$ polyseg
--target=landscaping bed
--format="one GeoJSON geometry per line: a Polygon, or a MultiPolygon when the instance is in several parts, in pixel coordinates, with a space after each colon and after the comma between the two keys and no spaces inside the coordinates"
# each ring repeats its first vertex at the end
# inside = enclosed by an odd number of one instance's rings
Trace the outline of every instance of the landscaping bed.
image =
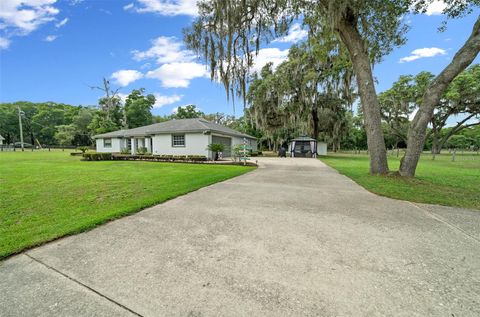
{"type": "Polygon", "coordinates": [[[181,162],[194,163],[207,162],[208,158],[206,156],[194,155],[141,155],[119,154],[111,154],[111,160],[122,160],[126,161],[135,160],[148,161],[171,162],[181,162]]]}

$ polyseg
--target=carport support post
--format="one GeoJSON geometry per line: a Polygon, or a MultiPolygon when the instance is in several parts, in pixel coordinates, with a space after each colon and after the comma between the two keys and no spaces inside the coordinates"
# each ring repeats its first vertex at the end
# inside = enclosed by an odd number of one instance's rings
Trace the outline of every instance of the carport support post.
{"type": "Polygon", "coordinates": [[[136,149],[137,147],[136,140],[135,138],[131,138],[131,154],[134,155],[136,154],[136,149]]]}

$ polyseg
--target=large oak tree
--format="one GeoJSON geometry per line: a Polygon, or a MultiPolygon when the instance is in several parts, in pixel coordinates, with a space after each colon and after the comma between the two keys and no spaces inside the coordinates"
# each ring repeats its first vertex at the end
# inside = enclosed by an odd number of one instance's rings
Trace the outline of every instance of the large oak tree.
{"type": "MultiPolygon", "coordinates": [[[[372,65],[379,61],[395,47],[404,43],[407,29],[402,17],[410,11],[423,12],[432,0],[321,0],[317,1],[287,0],[250,0],[234,1],[210,0],[199,3],[199,16],[190,29],[185,29],[185,40],[188,46],[204,56],[211,69],[211,76],[224,84],[227,93],[235,93],[245,96],[249,69],[252,65],[254,55],[260,48],[261,43],[268,41],[285,32],[292,21],[300,17],[313,35],[320,31],[333,33],[348,50],[356,78],[364,116],[370,156],[370,174],[384,174],[388,172],[388,167],[384,137],[381,125],[381,116],[372,73],[372,65]]],[[[480,18],[475,25],[472,34],[463,47],[455,56],[451,63],[432,83],[423,97],[422,108],[418,111],[408,135],[408,150],[402,163],[400,173],[406,176],[413,176],[425,141],[425,132],[439,98],[453,79],[472,62],[480,49],[480,18]]],[[[445,12],[449,17],[457,17],[469,12],[471,4],[477,5],[480,1],[447,0],[445,12]]]]}

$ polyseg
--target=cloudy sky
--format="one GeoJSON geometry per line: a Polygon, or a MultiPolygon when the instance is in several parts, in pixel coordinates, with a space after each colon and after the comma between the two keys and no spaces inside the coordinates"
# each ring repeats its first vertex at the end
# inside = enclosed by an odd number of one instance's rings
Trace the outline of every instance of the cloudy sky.
{"type": "MultiPolygon", "coordinates": [[[[155,114],[169,114],[174,108],[186,104],[196,104],[205,112],[233,112],[232,104],[227,102],[225,92],[221,86],[210,81],[205,65],[191,52],[186,49],[182,42],[182,28],[189,26],[197,14],[194,0],[0,0],[0,103],[24,100],[37,102],[48,101],[62,102],[77,105],[95,105],[101,93],[88,87],[101,84],[102,77],[107,77],[125,96],[133,89],[143,87],[158,98],[154,110],[155,114]]],[[[375,75],[378,81],[377,91],[386,90],[401,74],[414,74],[425,69],[436,74],[444,68],[468,36],[479,11],[464,18],[449,22],[447,32],[440,33],[436,30],[445,17],[440,15],[443,5],[439,0],[431,6],[426,14],[407,16],[406,20],[411,26],[407,44],[387,56],[381,64],[375,66],[375,75]]],[[[293,24],[288,35],[263,47],[257,58],[256,69],[260,68],[270,60],[276,65],[285,59],[292,44],[305,39],[306,33],[299,24],[293,24]]],[[[236,115],[242,115],[240,103],[236,110],[236,115]]]]}

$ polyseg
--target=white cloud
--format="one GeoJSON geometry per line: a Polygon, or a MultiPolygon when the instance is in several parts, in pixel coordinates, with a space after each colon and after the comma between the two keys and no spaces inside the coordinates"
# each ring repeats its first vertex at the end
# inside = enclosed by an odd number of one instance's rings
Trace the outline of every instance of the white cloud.
{"type": "Polygon", "coordinates": [[[60,11],[52,5],[58,0],[2,0],[0,3],[0,29],[4,29],[10,30],[19,35],[26,35],[37,29],[41,25],[54,20],[56,16],[60,11]]]}
{"type": "Polygon", "coordinates": [[[264,49],[260,49],[257,56],[254,56],[253,62],[254,62],[251,72],[260,72],[261,70],[267,63],[272,62],[274,69],[281,63],[287,59],[289,50],[288,49],[282,50],[275,48],[266,48],[264,49]]]}
{"type": "Polygon", "coordinates": [[[116,82],[119,85],[123,87],[129,85],[129,84],[138,80],[142,78],[143,74],[141,72],[134,70],[120,70],[118,71],[113,73],[111,76],[116,82]]]}
{"type": "Polygon", "coordinates": [[[175,62],[161,65],[160,67],[152,71],[147,72],[146,77],[160,80],[162,82],[162,86],[166,88],[187,88],[191,80],[195,78],[206,77],[210,76],[208,70],[207,72],[206,66],[198,63],[192,62],[185,62],[181,63],[175,62]]]}
{"type": "Polygon", "coordinates": [[[65,25],[69,20],[69,18],[65,18],[59,22],[54,25],[58,28],[59,28],[65,25]]]}
{"type": "Polygon", "coordinates": [[[289,30],[287,35],[283,37],[277,39],[273,42],[295,43],[296,43],[303,40],[308,36],[308,32],[306,30],[302,29],[301,25],[298,23],[294,23],[289,30]]]}
{"type": "Polygon", "coordinates": [[[57,0],[0,0],[0,29],[4,34],[1,41],[0,48],[1,49],[7,48],[11,42],[11,37],[16,36],[26,36],[44,24],[55,20],[55,16],[60,12],[57,8],[53,6],[57,0]]]}
{"type": "Polygon", "coordinates": [[[138,0],[125,6],[124,5],[124,9],[134,11],[140,13],[154,13],[166,16],[173,16],[182,15],[197,16],[198,14],[197,4],[198,0],[138,0]]]}
{"type": "Polygon", "coordinates": [[[11,42],[9,39],[2,37],[0,37],[0,50],[5,49],[7,49],[9,46],[11,42]]]}
{"type": "Polygon", "coordinates": [[[440,55],[446,55],[447,53],[444,49],[433,47],[429,48],[423,48],[417,49],[411,52],[411,55],[404,57],[399,60],[400,63],[409,62],[422,58],[432,57],[440,55]]]}
{"type": "Polygon", "coordinates": [[[140,51],[136,50],[132,52],[134,60],[140,61],[154,59],[159,66],[155,69],[146,73],[146,78],[157,79],[161,81],[163,87],[169,88],[180,87],[184,88],[188,87],[191,80],[195,78],[207,77],[209,74],[205,65],[195,62],[196,57],[191,51],[184,49],[182,42],[173,37],[169,37],[161,36],[151,41],[152,47],[145,51],[140,51]]]}
{"type": "Polygon", "coordinates": [[[176,95],[166,96],[155,93],[154,95],[156,99],[156,101],[153,107],[156,108],[160,108],[166,105],[172,104],[179,101],[183,98],[183,95],[176,95]]]}
{"type": "Polygon", "coordinates": [[[447,6],[443,1],[440,1],[436,0],[431,3],[428,6],[426,10],[425,14],[429,16],[434,15],[441,15],[447,6]]]}
{"type": "Polygon", "coordinates": [[[135,9],[134,8],[134,3],[130,3],[126,5],[122,8],[125,10],[135,9]]]}
{"type": "Polygon", "coordinates": [[[161,36],[151,41],[152,47],[145,51],[137,51],[139,50],[132,51],[134,59],[138,61],[149,59],[156,59],[157,63],[159,64],[177,62],[189,62],[195,60],[195,55],[191,51],[183,49],[183,43],[179,41],[174,37],[169,37],[161,36]]]}
{"type": "Polygon", "coordinates": [[[59,37],[55,35],[49,35],[45,37],[44,40],[44,41],[48,42],[52,42],[54,41],[59,37]]]}

